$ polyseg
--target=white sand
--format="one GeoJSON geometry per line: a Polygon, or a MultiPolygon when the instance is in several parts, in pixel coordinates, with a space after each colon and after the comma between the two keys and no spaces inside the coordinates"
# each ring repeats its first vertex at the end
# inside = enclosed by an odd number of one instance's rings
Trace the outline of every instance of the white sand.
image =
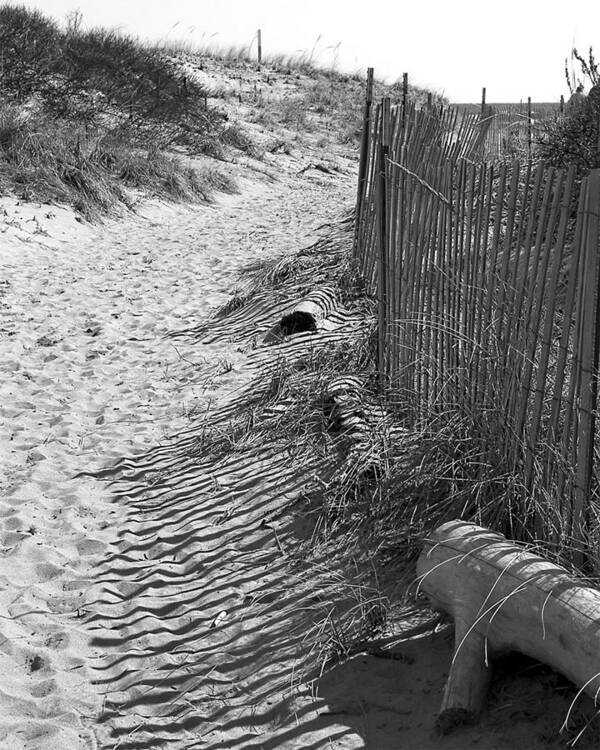
{"type": "Polygon", "coordinates": [[[0,687],[0,748],[76,748],[94,746],[84,718],[98,713],[100,696],[90,682],[95,654],[82,623],[82,603],[92,589],[91,573],[123,521],[124,508],[111,502],[110,490],[95,480],[74,475],[104,466],[111,458],[137,452],[160,441],[164,434],[188,425],[190,414],[233,386],[240,374],[223,362],[236,363],[236,350],[224,344],[198,350],[189,343],[165,339],[162,335],[206,320],[214,307],[228,298],[240,268],[251,259],[297,249],[307,243],[312,227],[338,213],[340,196],[347,198],[351,179],[307,174],[297,178],[295,159],[281,155],[277,169],[283,179],[275,183],[250,170],[250,179],[240,178],[241,196],[221,196],[215,206],[176,207],[148,202],[139,214],[94,227],[77,221],[69,209],[22,204],[3,198],[0,305],[0,460],[2,464],[0,518],[0,672],[5,676],[0,687]]]}

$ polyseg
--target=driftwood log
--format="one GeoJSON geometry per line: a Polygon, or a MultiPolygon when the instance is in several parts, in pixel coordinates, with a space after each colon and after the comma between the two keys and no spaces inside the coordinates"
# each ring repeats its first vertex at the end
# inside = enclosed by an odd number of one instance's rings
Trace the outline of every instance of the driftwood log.
{"type": "Polygon", "coordinates": [[[455,625],[455,652],[445,689],[437,726],[443,732],[457,724],[475,721],[483,706],[490,677],[489,658],[511,651],[520,652],[552,667],[567,677],[596,700],[600,694],[600,592],[588,586],[561,567],[507,540],[504,536],[471,523],[452,521],[437,528],[427,540],[419,559],[417,569],[421,589],[427,593],[434,608],[452,615],[455,625]]]}
{"type": "Polygon", "coordinates": [[[315,332],[323,327],[323,323],[337,306],[337,291],[332,287],[323,287],[310,293],[298,302],[291,311],[283,315],[280,320],[265,336],[264,343],[271,343],[281,341],[284,337],[303,332],[315,332]]]}

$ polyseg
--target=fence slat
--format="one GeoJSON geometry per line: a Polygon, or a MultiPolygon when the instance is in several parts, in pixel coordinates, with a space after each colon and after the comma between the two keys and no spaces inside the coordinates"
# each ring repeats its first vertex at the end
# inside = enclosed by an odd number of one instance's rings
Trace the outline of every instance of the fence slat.
{"type": "Polygon", "coordinates": [[[372,98],[374,69],[368,67],[362,130],[359,163],[357,194],[355,213],[355,229],[353,249],[353,255],[355,258],[358,253],[359,231],[361,223],[362,208],[364,197],[369,155],[369,145],[371,121],[372,98]]]}
{"type": "Polygon", "coordinates": [[[380,389],[383,393],[386,369],[387,311],[389,241],[388,224],[388,186],[387,163],[389,151],[390,121],[390,98],[383,98],[381,105],[381,127],[378,160],[377,220],[378,224],[378,274],[378,368],[380,389]]]}

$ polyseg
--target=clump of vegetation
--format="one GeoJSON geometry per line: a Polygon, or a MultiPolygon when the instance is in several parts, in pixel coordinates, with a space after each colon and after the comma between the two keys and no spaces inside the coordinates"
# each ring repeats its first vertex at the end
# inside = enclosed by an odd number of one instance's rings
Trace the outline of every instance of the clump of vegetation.
{"type": "Polygon", "coordinates": [[[580,177],[584,175],[592,169],[600,167],[600,71],[591,47],[587,59],[583,58],[574,48],[571,59],[580,65],[580,74],[577,74],[565,64],[565,72],[568,85],[572,95],[563,117],[547,121],[537,146],[538,155],[556,167],[576,166],[580,177]],[[592,86],[586,98],[581,92],[585,85],[592,86]]]}
{"type": "MultiPolygon", "coordinates": [[[[359,141],[362,128],[365,91],[365,82],[362,76],[345,74],[332,70],[321,70],[314,68],[311,72],[311,79],[301,91],[276,100],[261,98],[256,103],[255,119],[264,125],[271,126],[278,123],[293,131],[312,132],[317,123],[333,134],[340,143],[357,145],[359,141]]],[[[432,94],[425,89],[409,85],[408,99],[419,106],[425,106],[430,95],[432,106],[438,106],[446,101],[440,95],[432,94]]],[[[389,86],[377,80],[373,94],[375,102],[383,96],[389,96],[393,104],[400,104],[403,95],[401,82],[389,86]]]]}
{"type": "Polygon", "coordinates": [[[34,100],[53,116],[95,122],[108,116],[117,119],[126,117],[133,122],[143,120],[177,127],[180,135],[193,144],[195,135],[201,140],[209,134],[216,134],[224,116],[204,106],[204,91],[198,83],[187,79],[167,56],[133,38],[113,30],[100,29],[82,30],[79,16],[75,15],[64,31],[38,11],[19,6],[3,5],[0,9],[0,45],[2,65],[0,83],[3,100],[20,104],[34,100]]]}
{"type": "Polygon", "coordinates": [[[216,170],[199,171],[187,166],[178,158],[169,155],[150,145],[145,148],[132,145],[133,139],[126,125],[105,130],[89,129],[83,124],[75,125],[60,118],[52,118],[43,112],[27,112],[22,106],[6,104],[0,107],[0,192],[14,191],[22,200],[57,201],[71,205],[89,220],[110,210],[120,203],[131,207],[131,199],[125,189],[129,188],[155,197],[183,200],[209,200],[213,189],[232,191],[235,187],[231,180],[216,170]]]}
{"type": "Polygon", "coordinates": [[[233,190],[233,182],[219,171],[197,171],[166,152],[174,146],[184,147],[187,152],[222,157],[224,143],[233,144],[232,130],[224,115],[207,107],[203,87],[183,75],[180,68],[163,53],[115,31],[102,29],[82,30],[80,13],[71,14],[65,31],[38,10],[7,4],[0,6],[0,189],[32,199],[70,203],[87,218],[110,211],[117,203],[131,204],[126,187],[164,198],[191,200],[208,200],[213,189],[233,190]]]}

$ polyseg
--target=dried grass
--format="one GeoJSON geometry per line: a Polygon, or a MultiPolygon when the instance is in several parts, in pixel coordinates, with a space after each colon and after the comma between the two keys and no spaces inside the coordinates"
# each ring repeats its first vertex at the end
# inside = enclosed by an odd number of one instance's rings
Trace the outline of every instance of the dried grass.
{"type": "Polygon", "coordinates": [[[51,119],[42,113],[30,113],[22,107],[11,104],[0,106],[0,189],[4,192],[14,191],[22,200],[57,201],[72,205],[86,218],[91,219],[110,212],[119,204],[131,207],[133,202],[127,189],[170,200],[210,201],[214,190],[235,191],[235,182],[215,168],[194,169],[179,158],[168,155],[153,147],[143,148],[131,142],[128,132],[119,127],[107,130],[78,127],[61,120],[51,119]]]}

